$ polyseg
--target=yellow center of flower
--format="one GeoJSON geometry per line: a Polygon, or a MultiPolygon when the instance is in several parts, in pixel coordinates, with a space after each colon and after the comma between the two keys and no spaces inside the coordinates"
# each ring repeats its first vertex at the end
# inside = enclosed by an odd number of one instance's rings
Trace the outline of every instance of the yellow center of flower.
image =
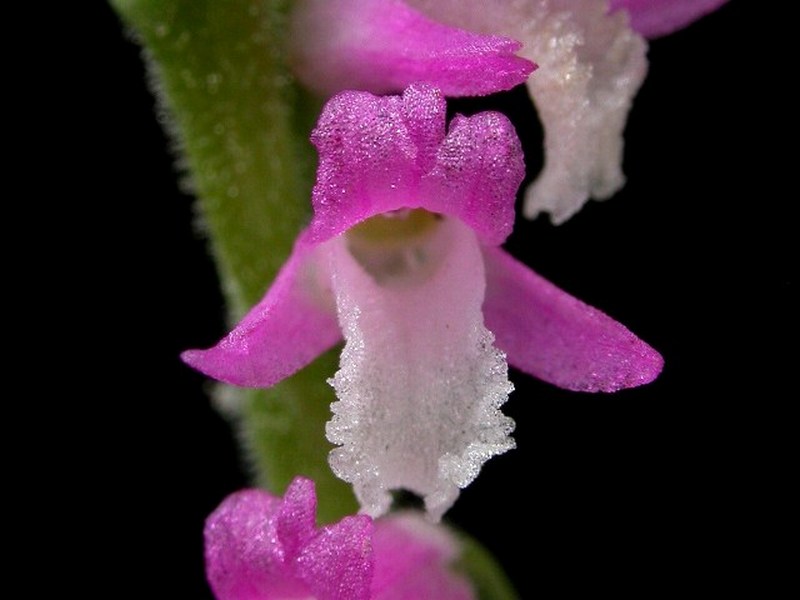
{"type": "Polygon", "coordinates": [[[346,235],[348,249],[357,262],[380,284],[419,282],[433,272],[435,266],[434,235],[443,220],[443,216],[420,209],[405,209],[375,216],[351,228],[346,235]]]}
{"type": "Polygon", "coordinates": [[[431,232],[437,225],[442,217],[437,214],[429,212],[423,209],[405,209],[377,215],[368,219],[351,228],[347,233],[350,243],[364,244],[385,246],[390,245],[404,245],[416,238],[431,232]]]}

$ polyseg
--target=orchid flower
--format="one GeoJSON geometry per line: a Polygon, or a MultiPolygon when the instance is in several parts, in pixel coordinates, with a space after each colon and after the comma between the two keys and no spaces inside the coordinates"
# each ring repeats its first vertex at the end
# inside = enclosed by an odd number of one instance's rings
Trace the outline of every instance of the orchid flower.
{"type": "MultiPolygon", "coordinates": [[[[486,35],[499,35],[521,41],[520,56],[536,62],[540,68],[527,79],[527,88],[535,104],[544,129],[545,162],[543,170],[526,192],[524,214],[530,218],[547,211],[554,223],[562,223],[578,211],[589,198],[607,199],[621,189],[625,181],[622,169],[624,127],[634,97],[646,76],[646,38],[670,33],[726,3],[722,0],[505,0],[487,4],[484,0],[406,0],[408,5],[443,24],[486,35]]],[[[423,79],[439,86],[449,95],[475,95],[487,93],[486,86],[496,83],[487,68],[468,85],[445,86],[445,80],[454,76],[449,68],[446,77],[431,68],[408,69],[408,57],[430,54],[429,48],[436,48],[437,56],[446,55],[449,44],[457,54],[463,46],[427,22],[421,27],[412,20],[393,17],[410,9],[398,0],[337,0],[328,14],[319,8],[329,0],[307,0],[299,4],[294,21],[302,25],[303,36],[293,35],[296,54],[303,56],[300,80],[323,91],[333,91],[327,83],[346,72],[342,78],[350,87],[381,93],[423,79]],[[386,40],[378,66],[371,58],[373,46],[386,40]],[[380,71],[380,85],[376,85],[375,71],[380,71]],[[361,40],[380,40],[362,45],[361,40]]],[[[463,67],[465,78],[484,68],[476,59],[473,68],[463,67]]],[[[492,92],[508,88],[496,84],[492,92]]],[[[509,41],[503,48],[514,50],[509,41]]]]}
{"type": "Polygon", "coordinates": [[[313,195],[314,216],[270,290],[229,335],[210,350],[185,352],[185,362],[216,379],[242,386],[270,386],[297,371],[344,337],[346,342],[333,383],[338,397],[326,435],[336,446],[329,459],[335,474],[352,483],[363,510],[375,517],[389,510],[391,489],[404,488],[423,496],[430,515],[437,520],[475,477],[486,460],[513,447],[513,422],[498,411],[512,389],[507,377],[506,354],[511,365],[564,388],[588,391],[611,391],[650,382],[662,369],[662,357],[620,324],[551,285],[498,247],[512,231],[515,195],[524,172],[521,147],[510,122],[498,112],[455,117],[446,132],[445,102],[439,90],[423,85],[409,87],[402,96],[377,97],[365,92],[344,92],[328,102],[311,137],[321,159],[313,195]]]}
{"type": "Polygon", "coordinates": [[[278,598],[313,598],[320,600],[471,600],[474,596],[469,583],[447,567],[458,558],[459,549],[456,541],[446,529],[428,523],[411,513],[394,515],[374,522],[367,516],[348,516],[335,524],[317,529],[315,525],[316,499],[313,481],[298,477],[290,485],[282,499],[255,488],[231,494],[207,519],[205,533],[207,577],[217,600],[272,600],[278,598]]]}

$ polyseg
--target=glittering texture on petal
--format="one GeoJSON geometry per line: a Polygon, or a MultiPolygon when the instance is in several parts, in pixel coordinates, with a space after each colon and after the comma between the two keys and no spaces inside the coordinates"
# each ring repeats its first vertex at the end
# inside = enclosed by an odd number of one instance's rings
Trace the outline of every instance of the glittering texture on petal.
{"type": "Polygon", "coordinates": [[[565,389],[592,392],[611,392],[648,383],[657,377],[663,367],[663,359],[657,352],[616,321],[562,291],[498,248],[484,248],[487,277],[487,288],[484,309],[486,324],[495,335],[497,346],[506,352],[510,365],[565,389]]]}
{"type": "Polygon", "coordinates": [[[646,74],[646,42],[628,26],[626,13],[618,12],[609,16],[607,3],[599,0],[507,0],[502,3],[503,9],[487,10],[484,2],[477,0],[409,0],[414,5],[431,17],[449,24],[480,32],[508,35],[523,41],[522,55],[535,60],[541,66],[528,80],[528,89],[536,105],[545,133],[545,165],[537,180],[527,189],[524,211],[529,219],[541,212],[548,212],[554,222],[561,223],[578,211],[589,198],[606,199],[618,191],[625,182],[621,167],[623,151],[623,130],[632,101],[646,74]]]}
{"type": "Polygon", "coordinates": [[[335,525],[322,528],[314,539],[306,545],[296,559],[297,572],[317,600],[370,600],[370,584],[373,574],[373,557],[371,540],[373,529],[371,518],[361,515],[344,518],[335,525]]]}
{"type": "Polygon", "coordinates": [[[295,478],[282,500],[260,490],[246,490],[230,495],[207,520],[205,532],[207,577],[218,600],[277,600],[315,598],[319,600],[369,600],[373,569],[371,538],[373,533],[371,520],[366,516],[348,517],[336,524],[317,531],[314,524],[315,496],[313,482],[302,478],[295,478]]]}
{"type": "Polygon", "coordinates": [[[499,113],[484,112],[469,118],[457,116],[452,121],[447,135],[437,152],[435,167],[422,183],[422,196],[432,199],[428,209],[445,214],[456,216],[473,229],[485,244],[499,245],[507,238],[513,228],[514,216],[513,199],[524,177],[523,152],[515,131],[509,120],[499,113]]]}
{"type": "Polygon", "coordinates": [[[726,4],[728,0],[610,0],[611,10],[623,9],[629,13],[632,28],[645,37],[653,38],[665,35],[687,26],[696,20],[726,4]]]}
{"type": "Polygon", "coordinates": [[[536,65],[514,55],[521,45],[508,38],[480,35],[449,27],[429,19],[400,0],[299,0],[292,14],[290,42],[291,58],[295,72],[306,86],[324,95],[331,95],[346,89],[370,91],[374,93],[399,92],[411,83],[427,81],[442,89],[447,96],[482,95],[510,89],[524,81],[536,65]]]}
{"type": "Polygon", "coordinates": [[[216,379],[236,385],[252,387],[269,387],[307,365],[320,354],[338,342],[341,337],[326,275],[320,272],[315,246],[306,240],[306,236],[300,236],[292,255],[265,296],[226,337],[210,350],[191,350],[183,353],[182,358],[187,364],[216,379]]]}
{"type": "Polygon", "coordinates": [[[206,521],[205,535],[206,575],[217,600],[267,600],[285,597],[302,597],[304,586],[293,574],[291,567],[287,566],[283,547],[276,529],[276,522],[283,501],[261,490],[246,490],[230,495],[206,521]]]}
{"type": "Polygon", "coordinates": [[[625,181],[621,166],[623,155],[623,132],[632,101],[647,73],[646,42],[629,28],[624,12],[606,16],[606,3],[593,0],[552,0],[546,16],[531,26],[529,38],[533,43],[530,51],[541,57],[542,76],[529,78],[528,85],[545,131],[545,162],[543,170],[526,193],[524,212],[529,219],[541,212],[549,212],[554,223],[561,223],[578,211],[589,198],[606,199],[619,190],[625,181]]]}
{"type": "Polygon", "coordinates": [[[277,516],[276,523],[276,530],[283,547],[286,556],[290,557],[297,556],[302,548],[314,537],[316,525],[316,499],[313,481],[303,478],[295,478],[285,492],[283,502],[277,516]]]}
{"type": "Polygon", "coordinates": [[[448,600],[473,600],[475,596],[469,584],[464,578],[450,570],[449,566],[458,558],[459,551],[457,542],[446,528],[434,525],[411,513],[390,516],[377,521],[373,538],[373,546],[375,554],[375,570],[372,586],[372,600],[418,600],[425,599],[448,600]]]}
{"type": "Polygon", "coordinates": [[[326,106],[312,135],[320,157],[316,184],[313,191],[314,217],[310,229],[314,241],[323,241],[374,215],[409,208],[420,208],[457,217],[473,227],[484,243],[499,244],[509,235],[513,224],[515,195],[524,175],[523,153],[513,127],[506,117],[498,113],[482,113],[469,118],[457,117],[445,136],[446,104],[439,91],[425,85],[408,87],[403,96],[378,97],[362,92],[345,92],[332,99],[326,106]]]}
{"type": "Polygon", "coordinates": [[[328,102],[311,137],[319,153],[319,164],[316,183],[312,193],[314,216],[310,229],[315,240],[320,241],[343,232],[368,217],[398,209],[419,207],[424,200],[419,193],[419,180],[432,167],[437,146],[445,136],[446,104],[439,91],[426,87],[411,87],[401,96],[378,97],[365,92],[344,92],[328,102]]]}
{"type": "Polygon", "coordinates": [[[404,488],[423,496],[429,515],[436,520],[454,503],[460,489],[471,483],[486,460],[513,447],[513,422],[498,411],[511,390],[504,355],[493,347],[493,336],[483,325],[482,306],[485,282],[482,257],[475,233],[455,219],[444,219],[427,247],[415,257],[426,281],[409,285],[406,278],[379,284],[355,261],[342,238],[328,242],[339,315],[346,342],[336,376],[331,380],[340,400],[332,405],[333,417],[326,428],[329,440],[340,447],[331,452],[330,463],[336,475],[353,484],[363,511],[375,517],[386,512],[392,500],[388,490],[404,488]]]}

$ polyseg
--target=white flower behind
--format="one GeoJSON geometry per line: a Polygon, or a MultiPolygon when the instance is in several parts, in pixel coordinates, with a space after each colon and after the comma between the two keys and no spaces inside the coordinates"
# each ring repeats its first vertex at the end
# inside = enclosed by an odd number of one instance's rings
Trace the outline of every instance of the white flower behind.
{"type": "Polygon", "coordinates": [[[579,210],[590,197],[600,200],[610,197],[625,184],[622,168],[624,127],[633,99],[647,74],[646,41],[629,27],[627,13],[620,11],[609,14],[608,2],[601,0],[500,0],[496,10],[487,10],[484,2],[475,0],[408,0],[411,4],[433,18],[455,26],[478,32],[504,35],[523,42],[519,55],[535,62],[539,67],[528,79],[526,85],[535,104],[544,129],[545,162],[542,172],[526,191],[524,212],[528,219],[547,211],[554,223],[562,223],[579,210]]]}

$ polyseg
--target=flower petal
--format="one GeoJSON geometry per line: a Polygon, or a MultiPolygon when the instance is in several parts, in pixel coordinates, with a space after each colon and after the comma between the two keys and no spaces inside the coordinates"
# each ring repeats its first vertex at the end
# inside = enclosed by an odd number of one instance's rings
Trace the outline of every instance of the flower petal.
{"type": "Polygon", "coordinates": [[[366,92],[345,92],[330,100],[323,111],[311,138],[319,153],[319,164],[316,183],[312,193],[314,216],[310,229],[314,241],[323,241],[343,232],[359,222],[374,215],[404,208],[415,208],[421,205],[418,181],[432,167],[438,146],[445,134],[446,103],[440,92],[427,86],[411,86],[400,96],[378,97],[366,92]]]}
{"type": "Polygon", "coordinates": [[[305,587],[294,577],[291,567],[285,563],[283,547],[278,539],[275,522],[282,506],[282,501],[261,490],[244,490],[228,497],[207,519],[205,530],[206,571],[208,580],[218,600],[267,600],[302,593],[305,587]]]}
{"type": "Polygon", "coordinates": [[[444,527],[434,525],[411,513],[385,517],[376,522],[373,544],[375,556],[375,570],[372,586],[372,600],[417,600],[422,599],[453,600],[471,600],[475,597],[468,582],[462,577],[450,570],[451,563],[457,559],[459,551],[457,541],[444,527]]]}
{"type": "Polygon", "coordinates": [[[610,0],[611,10],[623,9],[629,13],[632,28],[645,37],[654,38],[668,34],[687,26],[696,20],[724,5],[729,0],[610,0]]]}
{"type": "Polygon", "coordinates": [[[328,96],[346,89],[371,91],[380,94],[400,91],[413,82],[426,81],[438,86],[446,95],[482,95],[512,88],[525,80],[536,65],[513,55],[521,45],[510,39],[494,36],[484,36],[448,27],[427,18],[400,0],[301,0],[293,12],[290,38],[294,70],[306,86],[328,96]]]}
{"type": "Polygon", "coordinates": [[[484,248],[487,276],[487,289],[484,310],[487,327],[495,334],[498,347],[507,353],[510,365],[565,389],[594,392],[598,391],[611,392],[648,383],[660,373],[664,362],[661,355],[613,319],[562,291],[498,248],[484,248]]]}
{"type": "Polygon", "coordinates": [[[373,524],[369,517],[360,515],[343,518],[339,523],[322,528],[317,535],[303,550],[296,560],[298,576],[304,581],[314,597],[319,600],[370,600],[370,585],[373,574],[373,560],[372,543],[373,524]]]}
{"type": "Polygon", "coordinates": [[[595,0],[511,0],[488,7],[483,0],[410,0],[411,4],[430,17],[451,25],[478,32],[507,35],[523,41],[522,55],[537,62],[541,67],[526,81],[545,132],[545,164],[542,172],[526,193],[525,216],[532,218],[541,212],[549,212],[554,223],[562,223],[580,209],[589,198],[604,199],[614,194],[625,183],[621,168],[623,145],[622,135],[631,102],[646,74],[646,42],[628,27],[626,14],[607,15],[607,3],[595,0]]]}
{"type": "Polygon", "coordinates": [[[456,117],[445,136],[446,104],[439,91],[426,85],[412,85],[400,96],[378,97],[362,92],[344,92],[327,104],[311,139],[319,150],[320,162],[313,198],[315,214],[310,229],[314,241],[322,241],[344,232],[361,221],[378,214],[409,208],[423,208],[429,211],[458,217],[474,229],[484,243],[499,244],[507,237],[513,227],[515,194],[524,176],[523,153],[514,129],[506,117],[498,113],[482,113],[469,118],[456,117]]]}
{"type": "Polygon", "coordinates": [[[425,207],[429,210],[457,217],[475,231],[484,244],[500,245],[512,231],[515,216],[514,205],[517,191],[524,177],[524,162],[522,148],[513,126],[503,114],[485,111],[469,118],[457,115],[451,123],[447,135],[439,147],[433,169],[423,182],[421,195],[429,199],[425,207]]]}
{"type": "Polygon", "coordinates": [[[303,234],[296,244],[292,255],[265,296],[226,337],[210,350],[188,350],[180,356],[187,364],[212,377],[231,384],[250,387],[269,387],[299,370],[342,339],[325,278],[320,272],[314,244],[303,234]]]}
{"type": "Polygon", "coordinates": [[[436,520],[454,503],[460,489],[472,482],[487,459],[513,448],[513,422],[498,411],[511,391],[504,356],[492,346],[492,335],[483,325],[482,306],[485,282],[482,257],[475,234],[456,219],[444,219],[420,261],[435,265],[425,281],[405,286],[403,281],[379,285],[355,260],[341,237],[328,242],[339,315],[346,342],[337,373],[332,381],[339,400],[332,405],[333,417],[326,428],[329,441],[342,447],[332,450],[329,463],[337,476],[352,483],[363,511],[375,517],[387,511],[391,503],[390,489],[405,488],[423,496],[428,513],[436,520]]]}
{"type": "Polygon", "coordinates": [[[207,520],[205,532],[207,577],[218,600],[279,600],[314,596],[320,600],[368,600],[373,571],[371,538],[373,531],[371,520],[365,516],[347,517],[338,523],[317,531],[315,525],[316,496],[313,482],[298,476],[290,485],[283,499],[274,497],[262,490],[246,490],[230,495],[207,520]]]}
{"type": "Polygon", "coordinates": [[[316,500],[315,487],[313,481],[298,476],[291,483],[285,492],[282,504],[275,520],[277,536],[280,541],[284,551],[284,556],[288,559],[298,556],[302,548],[307,545],[316,533],[316,500]]]}

